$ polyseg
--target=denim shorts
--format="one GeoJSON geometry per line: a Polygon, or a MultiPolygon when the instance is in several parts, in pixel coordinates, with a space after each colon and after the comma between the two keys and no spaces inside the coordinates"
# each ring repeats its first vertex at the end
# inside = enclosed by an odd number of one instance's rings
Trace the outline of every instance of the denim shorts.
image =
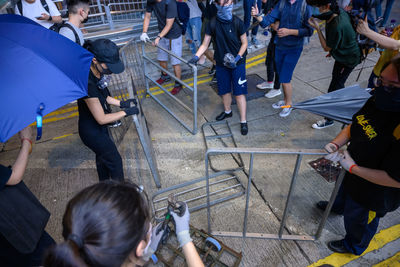
{"type": "Polygon", "coordinates": [[[304,47],[300,47],[291,49],[279,49],[277,46],[275,49],[275,58],[276,68],[279,75],[280,82],[283,83],[290,83],[292,78],[293,73],[297,63],[301,55],[303,48],[304,47]]]}

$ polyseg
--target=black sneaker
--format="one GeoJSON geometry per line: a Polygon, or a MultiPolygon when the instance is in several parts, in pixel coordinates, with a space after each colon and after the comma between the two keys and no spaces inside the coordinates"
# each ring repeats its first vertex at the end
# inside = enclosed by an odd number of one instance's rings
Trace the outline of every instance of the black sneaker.
{"type": "Polygon", "coordinates": [[[213,65],[211,69],[208,73],[210,75],[214,75],[216,72],[216,65],[213,65]]]}
{"type": "Polygon", "coordinates": [[[247,122],[245,123],[240,123],[241,134],[243,135],[247,135],[248,131],[248,127],[247,122]]]}
{"type": "Polygon", "coordinates": [[[217,121],[220,121],[225,119],[228,118],[232,117],[232,112],[233,114],[232,110],[230,113],[226,113],[224,110],[223,112],[219,114],[216,118],[217,121]]]}
{"type": "Polygon", "coordinates": [[[317,129],[321,129],[329,127],[333,125],[334,123],[334,121],[332,120],[323,119],[318,121],[312,125],[312,128],[317,129]]]}
{"type": "Polygon", "coordinates": [[[341,240],[332,241],[328,242],[328,248],[334,252],[341,253],[351,253],[351,252],[347,250],[347,249],[344,245],[344,241],[343,239],[341,240]]]}

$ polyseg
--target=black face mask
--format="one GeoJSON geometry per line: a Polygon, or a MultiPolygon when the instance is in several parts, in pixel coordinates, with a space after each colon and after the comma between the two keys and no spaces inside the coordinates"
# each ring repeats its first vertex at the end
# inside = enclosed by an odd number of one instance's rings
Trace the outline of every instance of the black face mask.
{"type": "Polygon", "coordinates": [[[335,13],[332,11],[327,11],[329,12],[325,12],[320,14],[314,14],[311,16],[320,20],[329,20],[332,16],[335,13]]]}
{"type": "Polygon", "coordinates": [[[101,66],[102,70],[101,72],[97,66],[96,64],[96,69],[98,70],[101,75],[109,75],[113,73],[108,69],[102,68],[101,66]]]}
{"type": "Polygon", "coordinates": [[[400,112],[400,88],[398,88],[381,86],[376,88],[375,89],[375,104],[378,109],[383,111],[394,112],[400,112]]]}
{"type": "Polygon", "coordinates": [[[82,22],[82,23],[86,23],[89,19],[88,15],[82,22]]]}

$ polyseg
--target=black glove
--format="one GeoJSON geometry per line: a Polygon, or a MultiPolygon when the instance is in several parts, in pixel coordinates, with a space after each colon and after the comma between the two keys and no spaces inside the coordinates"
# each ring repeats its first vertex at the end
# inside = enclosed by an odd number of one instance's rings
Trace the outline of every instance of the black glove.
{"type": "Polygon", "coordinates": [[[199,56],[198,58],[195,54],[195,56],[187,62],[190,64],[197,65],[198,60],[199,62],[199,56]]]}
{"type": "Polygon", "coordinates": [[[124,101],[120,101],[120,108],[130,108],[132,102],[135,105],[137,105],[137,103],[136,99],[128,99],[124,101]]]}
{"type": "Polygon", "coordinates": [[[135,106],[133,107],[131,107],[124,110],[124,111],[126,114],[126,116],[134,115],[138,115],[139,113],[139,109],[135,106]]]}

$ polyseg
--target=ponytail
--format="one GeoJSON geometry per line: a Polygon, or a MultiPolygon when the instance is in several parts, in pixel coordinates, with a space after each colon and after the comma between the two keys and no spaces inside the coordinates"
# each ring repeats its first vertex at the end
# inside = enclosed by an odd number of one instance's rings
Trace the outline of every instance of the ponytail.
{"type": "Polygon", "coordinates": [[[81,257],[78,246],[71,240],[68,240],[60,244],[55,245],[49,249],[46,254],[44,264],[43,262],[44,267],[88,267],[88,266],[81,257]]]}

